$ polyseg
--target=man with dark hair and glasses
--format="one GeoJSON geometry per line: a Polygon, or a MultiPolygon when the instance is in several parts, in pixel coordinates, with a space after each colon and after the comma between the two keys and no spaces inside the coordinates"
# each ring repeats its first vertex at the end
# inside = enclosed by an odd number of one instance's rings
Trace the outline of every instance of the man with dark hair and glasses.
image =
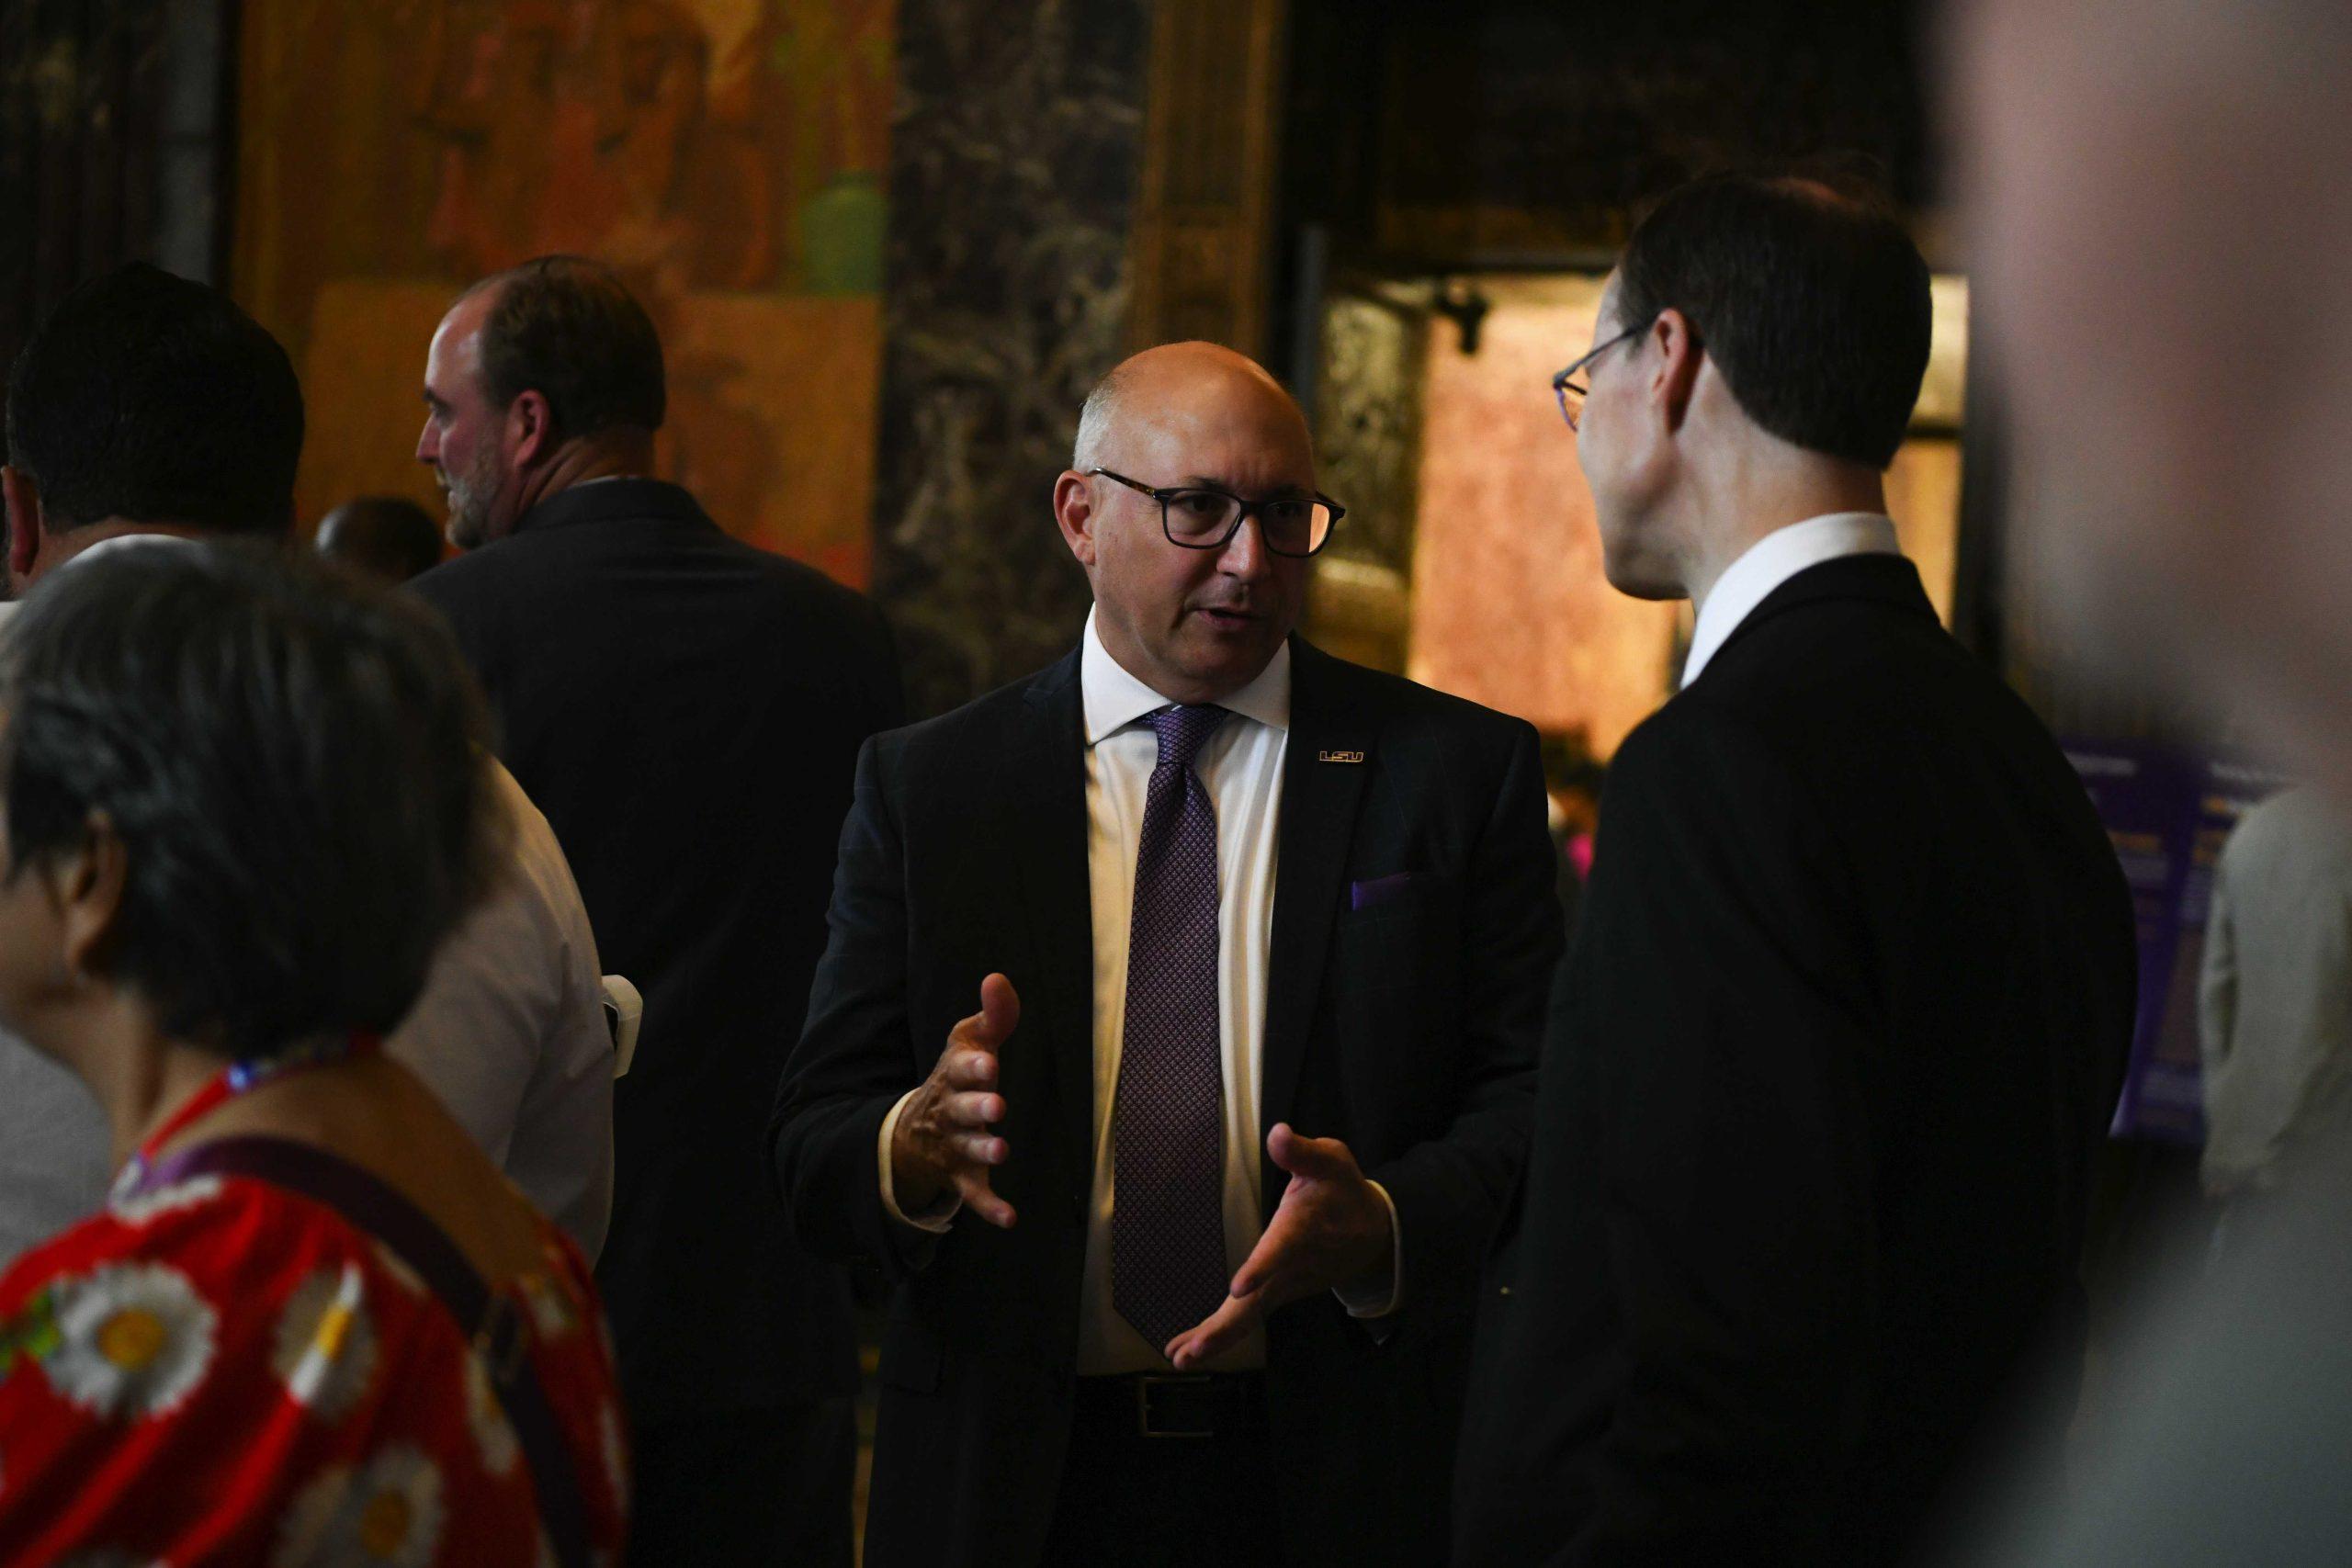
{"type": "Polygon", "coordinates": [[[1261,367],[1223,347],[1183,343],[1122,364],[1089,397],[1053,511],[1096,596],[1080,647],[1043,673],[866,748],[842,848],[829,948],[776,1108],[775,1166],[801,1236],[815,1249],[878,1262],[897,1289],[883,1342],[867,1563],[1430,1563],[1444,1554],[1452,1455],[1480,1260],[1524,1158],[1542,1002],[1561,942],[1535,732],[1527,725],[1329,657],[1294,636],[1309,566],[1344,512],[1317,490],[1312,442],[1300,409],[1261,367]]]}
{"type": "Polygon", "coordinates": [[[1698,615],[1681,690],[1612,759],[1591,881],[1549,1024],[1533,1156],[1483,1305],[1461,1474],[1454,1560],[1466,1564],[1901,1562],[1930,1548],[1939,1507],[1999,1433],[2010,1384],[2044,1353],[2080,1361],[2079,1264],[2092,1153],[2104,1131],[2133,1022],[2135,962],[2130,895],[2080,783],[2039,719],[1942,629],[1886,514],[1883,475],[1904,436],[1929,352],[1928,272],[1904,229],[1869,197],[1804,179],[1719,176],[1674,192],[1641,224],[1606,287],[1591,348],[1553,382],[1595,500],[1610,581],[1637,598],[1691,598],[1698,615]]]}

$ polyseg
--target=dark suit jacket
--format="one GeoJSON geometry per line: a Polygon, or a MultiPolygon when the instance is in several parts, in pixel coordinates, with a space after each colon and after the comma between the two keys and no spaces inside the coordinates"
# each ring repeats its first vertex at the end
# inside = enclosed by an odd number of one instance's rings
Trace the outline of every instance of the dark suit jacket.
{"type": "MultiPolygon", "coordinates": [[[[1071,1415],[1093,1111],[1091,937],[1079,657],[939,719],[879,739],[863,755],[808,1028],[778,1097],[775,1164],[800,1235],[814,1250],[878,1260],[899,1284],[886,1325],[866,1559],[871,1566],[1034,1562],[1050,1521],[1071,1415]],[[889,1106],[926,1076],[991,969],[1011,976],[1023,999],[1023,1021],[1001,1055],[1011,1159],[994,1183],[1020,1215],[1008,1232],[965,1216],[938,1242],[887,1220],[878,1200],[877,1134],[889,1106]]],[[[1343,1139],[1397,1205],[1404,1274],[1400,1311],[1375,1333],[1324,1292],[1271,1314],[1267,1388],[1288,1551],[1269,1547],[1269,1560],[1426,1563],[1442,1555],[1452,1449],[1481,1258],[1524,1156],[1544,995],[1561,944],[1534,734],[1529,726],[1295,644],[1261,1056],[1262,1122],[1343,1139]]],[[[1271,1215],[1284,1179],[1268,1164],[1265,1208],[1271,1215]]]]}
{"type": "Polygon", "coordinates": [[[2026,706],[1941,630],[1908,562],[1871,556],[1801,571],[1758,607],[1692,685],[1628,739],[1610,771],[1595,870],[1545,1044],[1536,1151],[1484,1313],[1461,1471],[1456,1559],[1473,1564],[1886,1562],[1901,1558],[1997,1410],[2002,1393],[2053,1332],[2079,1356],[2079,1264],[2092,1156],[2111,1109],[2132,1027],[2135,986],[2132,908],[2113,852],[2071,767],[2026,706]]]}
{"type": "Polygon", "coordinates": [[[530,511],[514,534],[420,577],[414,590],[446,615],[489,694],[501,732],[501,757],[553,826],[577,879],[605,971],[628,976],[645,995],[645,1016],[632,1070],[616,1088],[616,1212],[598,1269],[634,1414],[650,1419],[847,1394],[855,1385],[854,1333],[844,1278],[794,1248],[764,1167],[764,1111],[803,1018],[857,750],[869,735],[902,721],[895,658],[881,616],[866,600],[811,570],[729,538],[676,486],[617,479],[564,491],[530,511]]]}

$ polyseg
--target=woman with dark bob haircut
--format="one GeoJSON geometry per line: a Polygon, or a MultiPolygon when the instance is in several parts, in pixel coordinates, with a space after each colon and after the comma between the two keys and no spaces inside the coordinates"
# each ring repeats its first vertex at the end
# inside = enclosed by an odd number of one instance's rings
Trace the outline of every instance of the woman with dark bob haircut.
{"type": "Polygon", "coordinates": [[[376,1046],[415,1000],[432,955],[479,892],[500,830],[481,758],[483,709],[450,641],[427,611],[297,561],[177,540],[119,547],[51,574],[0,635],[0,1021],[77,1076],[107,1113],[121,1173],[106,1210],[23,1258],[0,1280],[0,1562],[578,1563],[623,1541],[627,1482],[614,1367],[587,1267],[570,1242],[509,1185],[426,1088],[376,1046]]]}

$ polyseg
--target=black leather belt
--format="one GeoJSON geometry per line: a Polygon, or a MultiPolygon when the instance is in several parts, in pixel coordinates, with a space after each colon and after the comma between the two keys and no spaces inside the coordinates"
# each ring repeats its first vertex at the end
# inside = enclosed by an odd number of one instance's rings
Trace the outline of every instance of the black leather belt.
{"type": "Polygon", "coordinates": [[[1148,1374],[1079,1379],[1080,1404],[1100,1420],[1145,1438],[1216,1438],[1265,1428],[1262,1373],[1217,1374],[1148,1374]]]}

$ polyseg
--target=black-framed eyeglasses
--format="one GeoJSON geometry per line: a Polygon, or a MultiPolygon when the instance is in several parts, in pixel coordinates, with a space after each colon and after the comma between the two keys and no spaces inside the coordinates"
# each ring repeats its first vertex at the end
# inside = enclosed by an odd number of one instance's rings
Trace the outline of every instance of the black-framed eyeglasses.
{"type": "Polygon", "coordinates": [[[1647,322],[1628,329],[1592,348],[1553,378],[1551,384],[1558,400],[1563,416],[1572,432],[1577,429],[1582,405],[1589,395],[1589,386],[1577,384],[1571,378],[1584,370],[1609,350],[1646,332],[1647,322]]]}
{"type": "Polygon", "coordinates": [[[1257,516],[1265,547],[1272,553],[1294,558],[1308,558],[1321,549],[1346,509],[1324,495],[1275,497],[1251,501],[1217,487],[1200,486],[1156,488],[1102,467],[1087,469],[1088,475],[1106,478],[1159,502],[1165,536],[1178,547],[1203,550],[1222,548],[1236,536],[1245,517],[1257,516]]]}

